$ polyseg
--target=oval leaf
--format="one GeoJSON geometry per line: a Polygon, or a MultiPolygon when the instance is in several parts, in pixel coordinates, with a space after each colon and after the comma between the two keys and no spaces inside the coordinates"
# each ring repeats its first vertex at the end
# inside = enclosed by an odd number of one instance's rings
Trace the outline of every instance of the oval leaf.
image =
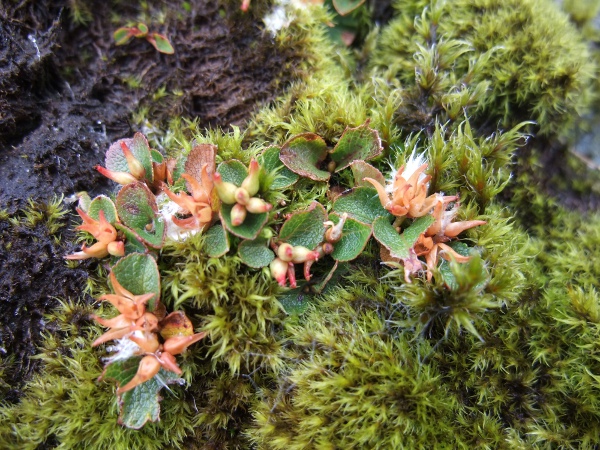
{"type": "Polygon", "coordinates": [[[223,181],[232,183],[237,186],[241,186],[242,182],[246,177],[248,173],[247,169],[244,164],[237,160],[232,160],[221,163],[218,167],[217,170],[222,177],[223,181]]]}
{"type": "Polygon", "coordinates": [[[109,170],[113,171],[130,173],[129,167],[122,148],[122,142],[130,149],[133,155],[142,165],[145,171],[145,179],[152,183],[153,178],[152,155],[147,141],[144,135],[139,132],[135,134],[133,139],[121,139],[111,144],[105,155],[105,167],[109,170]]]}
{"type": "Polygon", "coordinates": [[[154,163],[161,164],[163,161],[164,163],[164,156],[158,151],[154,149],[151,149],[151,154],[152,162],[154,163]]]}
{"type": "Polygon", "coordinates": [[[382,207],[376,190],[371,187],[357,187],[348,192],[341,195],[335,199],[332,210],[340,215],[345,212],[352,218],[366,224],[372,224],[375,219],[379,217],[391,218],[390,213],[382,207]]]}
{"type": "Polygon", "coordinates": [[[258,160],[262,168],[268,173],[276,172],[276,177],[270,187],[270,189],[276,190],[288,187],[295,183],[299,178],[299,176],[284,166],[280,159],[280,148],[273,146],[266,149],[259,155],[258,160]]]}
{"type": "Polygon", "coordinates": [[[434,221],[433,216],[429,215],[417,219],[407,228],[400,235],[390,223],[388,217],[378,217],[373,223],[373,235],[377,241],[389,250],[391,257],[403,259],[408,259],[410,256],[409,250],[413,248],[419,236],[428,229],[434,221]]]}
{"type": "Polygon", "coordinates": [[[241,243],[238,250],[239,256],[243,263],[252,268],[256,268],[256,269],[268,266],[275,257],[273,251],[269,248],[267,239],[261,238],[250,241],[248,240],[241,243]]]}
{"type": "Polygon", "coordinates": [[[131,39],[132,39],[133,35],[130,28],[126,27],[123,27],[116,30],[113,35],[114,40],[116,45],[118,46],[127,44],[131,39]]]}
{"type": "Polygon", "coordinates": [[[285,222],[281,228],[279,235],[279,241],[288,243],[293,246],[301,245],[313,251],[322,241],[324,236],[325,228],[323,224],[327,219],[327,214],[323,206],[316,202],[315,201],[307,211],[295,213],[285,222]]]}
{"type": "Polygon", "coordinates": [[[157,33],[153,33],[153,39],[148,39],[155,48],[160,52],[166,54],[174,54],[174,49],[172,45],[166,36],[157,33]]]}
{"type": "Polygon", "coordinates": [[[113,266],[112,270],[119,284],[125,289],[135,295],[141,295],[149,293],[155,293],[155,296],[150,299],[147,304],[147,309],[152,312],[160,298],[160,277],[157,265],[154,259],[149,255],[138,253],[133,253],[122,258],[113,266]]]}
{"type": "Polygon", "coordinates": [[[330,156],[332,160],[336,162],[336,173],[349,166],[354,160],[369,160],[379,155],[383,150],[380,138],[377,131],[368,126],[369,120],[359,127],[346,129],[335,147],[332,151],[330,156]]]}
{"type": "Polygon", "coordinates": [[[320,137],[313,133],[304,133],[293,137],[282,146],[280,154],[280,159],[283,164],[293,172],[301,176],[309,178],[316,181],[327,181],[330,177],[330,173],[319,168],[320,163],[327,157],[328,151],[325,141],[320,137]]]}
{"type": "Polygon", "coordinates": [[[225,254],[229,251],[229,241],[227,233],[221,224],[215,224],[206,232],[205,237],[205,247],[207,254],[211,257],[219,257],[225,254]]]}
{"type": "MultiPolygon", "coordinates": [[[[342,230],[342,236],[340,240],[334,244],[334,250],[330,257],[341,262],[349,261],[358,257],[362,252],[371,235],[371,226],[357,221],[348,217],[342,230]]],[[[340,218],[336,215],[331,215],[330,218],[333,222],[338,223],[340,218]]]]}
{"type": "Polygon", "coordinates": [[[236,236],[245,239],[254,240],[258,235],[268,219],[268,214],[266,213],[256,214],[248,213],[243,223],[238,226],[233,226],[231,219],[231,211],[234,205],[230,205],[222,204],[219,214],[222,223],[227,230],[236,236]]]}
{"type": "Polygon", "coordinates": [[[123,187],[119,192],[116,199],[116,205],[118,214],[123,224],[128,227],[148,245],[154,248],[161,248],[163,243],[165,230],[164,222],[158,212],[155,198],[145,184],[141,183],[133,183],[123,187]]]}
{"type": "Polygon", "coordinates": [[[309,296],[305,293],[303,288],[294,288],[286,291],[278,295],[277,294],[277,299],[283,307],[287,314],[292,315],[299,315],[305,312],[308,307],[310,303],[309,296]]]}
{"type": "Polygon", "coordinates": [[[116,207],[112,200],[106,196],[102,195],[99,195],[91,201],[87,211],[89,216],[95,220],[99,220],[99,214],[102,210],[107,221],[114,225],[118,221],[118,217],[116,207]]]}

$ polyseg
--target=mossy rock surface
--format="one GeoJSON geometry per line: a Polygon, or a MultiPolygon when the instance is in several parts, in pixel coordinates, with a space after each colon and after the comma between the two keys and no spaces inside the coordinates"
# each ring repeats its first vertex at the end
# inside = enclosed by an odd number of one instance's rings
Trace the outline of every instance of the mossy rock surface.
{"type": "MultiPolygon", "coordinates": [[[[199,233],[183,242],[170,241],[156,254],[161,275],[161,300],[169,310],[185,310],[195,329],[210,334],[178,358],[186,385],[162,391],[161,420],[135,431],[117,427],[118,410],[112,383],[96,381],[102,370],[102,352],[89,347],[102,330],[88,320],[89,314],[108,314],[109,306],[93,306],[72,287],[42,308],[36,281],[30,303],[7,299],[7,312],[23,314],[30,304],[43,319],[23,321],[8,350],[30,356],[37,344],[37,371],[23,371],[25,358],[11,356],[0,363],[0,391],[9,395],[0,407],[0,440],[9,448],[227,448],[244,449],[425,448],[504,449],[597,448],[600,444],[600,368],[597,348],[600,341],[600,230],[598,178],[562,148],[537,134],[526,140],[525,129],[551,136],[567,130],[586,100],[592,67],[582,36],[559,10],[543,0],[430,2],[395,0],[395,16],[377,35],[365,33],[352,50],[329,41],[327,24],[338,19],[331,10],[297,10],[293,23],[274,37],[263,31],[262,19],[274,2],[253,0],[248,14],[239,11],[240,1],[177,4],[156,26],[181,26],[181,33],[172,33],[176,59],[160,54],[140,39],[123,48],[100,41],[106,60],[95,54],[68,56],[102,69],[110,88],[96,82],[94,90],[101,105],[123,98],[137,111],[132,123],[149,128],[151,145],[173,155],[188,152],[195,143],[212,143],[219,148],[217,163],[237,158],[245,165],[267,147],[280,146],[294,134],[317,133],[331,150],[346,128],[368,123],[382,138],[383,154],[369,162],[388,177],[416,152],[427,155],[430,191],[460,196],[459,220],[485,220],[487,224],[465,231],[455,249],[472,260],[461,264],[448,260],[434,270],[431,282],[420,276],[407,283],[401,266],[382,266],[379,246],[371,240],[357,259],[342,263],[327,286],[306,283],[292,293],[299,308],[289,315],[279,302],[281,290],[265,269],[245,267],[235,250],[240,240],[232,237],[230,253],[211,258],[205,250],[206,237],[199,233]],[[112,67],[131,75],[144,71],[144,87],[130,86],[112,67]],[[24,342],[19,336],[42,329],[43,337],[24,342]],[[437,71],[433,79],[422,76],[427,65],[437,71]],[[20,372],[27,375],[26,384],[13,386],[20,372]],[[535,120],[538,127],[522,124],[522,120],[535,120]]],[[[281,212],[274,224],[279,227],[287,214],[310,207],[313,201],[328,202],[355,181],[349,169],[332,174],[328,183],[302,179],[280,190],[259,192],[281,212]]],[[[26,209],[18,215],[0,209],[0,238],[24,248],[22,236],[47,237],[59,231],[46,216],[26,209]]],[[[91,264],[87,281],[75,278],[95,299],[108,290],[104,265],[91,264]]],[[[163,11],[119,4],[119,11],[150,22],[163,11]]],[[[97,27],[71,24],[59,35],[98,39],[97,27]]],[[[44,251],[33,249],[55,265],[62,264],[63,246],[57,243],[44,251]]],[[[89,20],[112,29],[104,3],[89,20]]],[[[71,84],[75,92],[90,95],[87,73],[71,84]]],[[[363,18],[381,17],[389,3],[358,12],[363,18]]],[[[325,257],[312,268],[315,279],[329,275],[325,257]]],[[[108,141],[124,136],[128,130],[107,126],[108,141]]],[[[27,284],[5,282],[10,293],[27,284]]],[[[25,1],[32,18],[43,14],[25,1]]],[[[1,139],[18,139],[15,129],[1,139]]],[[[43,46],[42,60],[53,61],[43,46]]],[[[70,12],[82,4],[69,1],[70,12]]]]}

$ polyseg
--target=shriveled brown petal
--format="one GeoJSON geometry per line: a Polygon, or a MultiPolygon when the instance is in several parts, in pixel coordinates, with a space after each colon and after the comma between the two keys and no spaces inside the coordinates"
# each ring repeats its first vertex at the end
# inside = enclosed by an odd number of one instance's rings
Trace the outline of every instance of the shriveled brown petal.
{"type": "Polygon", "coordinates": [[[153,355],[147,355],[141,360],[136,374],[128,383],[121,387],[117,390],[117,394],[122,394],[149,380],[153,377],[159,372],[161,365],[157,358],[153,355]]]}
{"type": "Polygon", "coordinates": [[[483,225],[487,223],[486,221],[476,220],[472,220],[470,221],[466,221],[451,223],[447,225],[445,231],[444,229],[444,234],[449,237],[453,238],[457,236],[464,231],[471,228],[478,226],[483,225]]]}
{"type": "Polygon", "coordinates": [[[131,326],[127,326],[127,327],[115,329],[112,329],[106,332],[93,342],[92,345],[94,347],[106,342],[113,340],[120,339],[124,337],[128,334],[132,332],[131,326]]]}
{"type": "Polygon", "coordinates": [[[440,252],[440,255],[445,259],[449,261],[453,258],[458,262],[462,263],[466,262],[470,260],[470,256],[464,256],[459,254],[453,249],[446,244],[442,243],[439,243],[438,246],[444,252],[440,252]]]}
{"type": "Polygon", "coordinates": [[[159,357],[159,362],[161,366],[165,369],[175,373],[178,375],[182,375],[182,371],[177,364],[175,357],[167,351],[163,351],[159,357]]]}
{"type": "Polygon", "coordinates": [[[173,355],[177,355],[182,353],[188,347],[193,344],[204,338],[207,334],[207,332],[200,332],[202,333],[197,333],[190,336],[176,336],[168,338],[164,343],[163,346],[164,351],[168,352],[173,355]]]}
{"type": "Polygon", "coordinates": [[[133,321],[122,314],[110,319],[105,319],[100,317],[96,315],[92,315],[92,319],[99,323],[103,326],[109,328],[123,328],[132,325],[133,321]]]}
{"type": "Polygon", "coordinates": [[[157,351],[159,347],[159,343],[157,334],[150,332],[144,332],[140,333],[137,331],[128,337],[129,339],[134,342],[145,352],[149,353],[153,353],[157,351]]]}

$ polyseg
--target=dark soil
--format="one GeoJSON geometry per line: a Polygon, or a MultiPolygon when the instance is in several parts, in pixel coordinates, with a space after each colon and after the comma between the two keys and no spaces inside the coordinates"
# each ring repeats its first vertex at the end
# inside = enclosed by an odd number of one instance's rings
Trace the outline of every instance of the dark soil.
{"type": "MultiPolygon", "coordinates": [[[[288,85],[297,64],[295,55],[282,53],[249,16],[239,12],[236,2],[224,6],[215,0],[191,0],[187,12],[178,1],[151,2],[151,9],[141,10],[136,2],[60,0],[5,0],[0,6],[0,180],[0,208],[13,215],[23,208],[28,198],[46,202],[56,196],[73,194],[85,190],[92,195],[109,190],[109,184],[93,167],[103,163],[103,156],[110,143],[141,130],[131,122],[132,113],[143,108],[154,125],[165,128],[171,117],[197,118],[201,125],[226,128],[231,124],[242,125],[261,104],[271,100],[288,85]],[[113,44],[112,33],[117,28],[139,20],[141,14],[150,29],[167,35],[175,48],[175,55],[162,55],[143,39],[136,39],[119,48],[113,44]],[[78,15],[88,21],[79,25],[72,19],[78,15]],[[154,95],[162,89],[166,95],[154,95]]],[[[16,362],[15,369],[2,378],[16,388],[10,396],[18,398],[18,388],[32,372],[28,357],[34,354],[44,326],[43,315],[57,305],[57,298],[79,298],[86,275],[86,271],[66,269],[63,258],[68,251],[54,243],[41,223],[33,227],[16,226],[2,220],[0,227],[0,356],[16,362]]]]}

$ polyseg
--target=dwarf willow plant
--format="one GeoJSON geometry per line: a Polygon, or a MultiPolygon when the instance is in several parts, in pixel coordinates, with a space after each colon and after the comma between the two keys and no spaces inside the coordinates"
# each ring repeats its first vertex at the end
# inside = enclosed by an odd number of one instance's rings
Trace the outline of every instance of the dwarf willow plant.
{"type": "MultiPolygon", "coordinates": [[[[66,259],[109,258],[109,284],[114,293],[104,294],[97,300],[110,302],[120,313],[109,320],[93,315],[95,321],[110,329],[94,342],[93,347],[113,340],[103,377],[116,380],[121,411],[120,424],[139,429],[148,420],[159,419],[158,393],[163,386],[184,381],[178,377],[183,373],[174,357],[208,335],[222,347],[212,350],[213,356],[226,358],[234,374],[239,370],[240,359],[227,353],[232,343],[219,334],[212,321],[208,319],[203,332],[194,333],[192,324],[183,311],[168,313],[161,299],[161,272],[170,273],[169,260],[161,259],[161,250],[167,241],[200,246],[200,251],[211,259],[237,259],[249,272],[268,273],[279,286],[278,296],[282,302],[307,293],[321,293],[333,279],[338,268],[359,257],[371,239],[380,249],[380,261],[394,267],[403,267],[405,283],[410,283],[413,277],[425,272],[427,281],[439,276],[449,289],[458,283],[452,271],[436,270],[441,259],[463,263],[471,259],[471,249],[455,239],[464,230],[487,223],[479,220],[453,222],[460,206],[458,197],[427,192],[431,176],[425,173],[428,167],[425,157],[414,152],[403,166],[386,175],[368,161],[380,159],[383,149],[378,132],[367,123],[346,129],[332,149],[322,137],[311,132],[290,137],[282,146],[268,146],[257,153],[247,166],[239,160],[220,158],[219,147],[210,143],[194,144],[188,155],[167,159],[151,148],[143,134],[117,141],[106,151],[105,166],[96,169],[122,186],[114,199],[101,195],[93,199],[81,194],[77,211],[84,223],[77,228],[92,235],[94,241],[66,259]],[[325,195],[290,203],[284,200],[290,192],[314,190],[315,183],[325,186],[325,195]],[[296,271],[297,265],[303,265],[302,281],[296,271]]],[[[218,291],[220,283],[216,277],[201,282],[218,291]]],[[[472,324],[464,322],[464,326],[476,335],[472,324]]],[[[185,295],[174,306],[182,305],[185,295]]]]}

